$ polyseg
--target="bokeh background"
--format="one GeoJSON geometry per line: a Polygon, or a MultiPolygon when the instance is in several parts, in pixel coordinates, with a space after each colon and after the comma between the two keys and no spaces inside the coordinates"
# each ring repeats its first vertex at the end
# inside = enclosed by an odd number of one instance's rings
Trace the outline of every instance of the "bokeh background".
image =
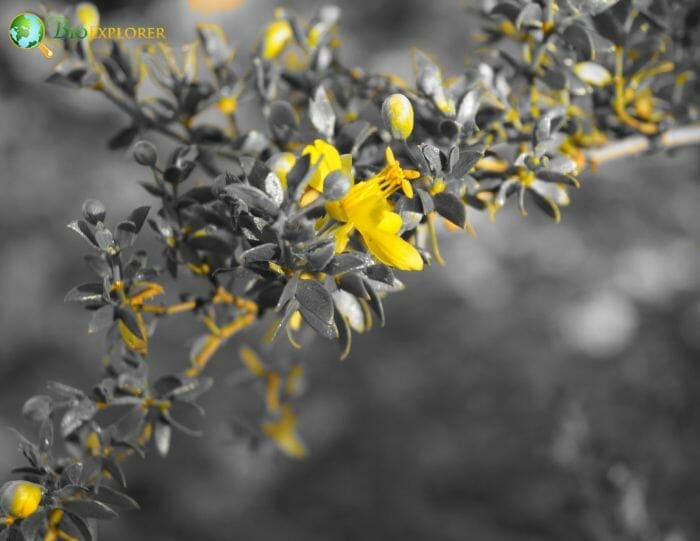
{"type": "MultiPolygon", "coordinates": [[[[103,527],[102,540],[389,540],[642,540],[691,541],[700,538],[700,189],[698,149],[688,149],[671,156],[644,157],[603,167],[596,175],[589,175],[558,226],[536,213],[523,220],[511,206],[499,214],[495,224],[471,212],[478,236],[446,234],[441,243],[448,266],[402,277],[408,290],[386,300],[387,326],[356,338],[350,359],[340,364],[335,347],[320,340],[300,353],[308,367],[308,391],[301,404],[301,431],[312,452],[304,462],[287,459],[268,446],[252,449],[232,431],[230,419],[252,396],[227,385],[225,377],[237,367],[234,344],[216,358],[217,387],[203,400],[209,412],[203,439],[177,436],[167,459],[134,460],[128,465],[129,489],[144,509],[103,527]]],[[[0,48],[0,425],[27,428],[19,416],[22,402],[51,379],[85,387],[97,380],[103,339],[86,335],[88,315],[62,301],[66,290],[91,277],[81,259],[86,247],[65,225],[78,216],[84,197],[104,200],[114,221],[148,198],[137,183],[145,173],[123,152],[108,152],[105,142],[127,120],[98,96],[44,85],[50,64],[37,52],[18,51],[7,43],[0,48]]],[[[373,2],[342,1],[346,63],[410,75],[409,46],[416,45],[435,54],[450,71],[461,69],[475,21],[458,0],[377,0],[373,2]]],[[[191,41],[195,21],[219,21],[245,56],[276,4],[266,0],[248,0],[234,11],[208,16],[192,12],[185,1],[116,1],[98,2],[109,25],[165,25],[171,42],[191,41]]],[[[157,339],[154,371],[166,370],[186,363],[186,338],[197,333],[186,319],[165,323],[157,339]]],[[[12,434],[0,430],[0,472],[22,463],[12,434]]],[[[0,4],[0,20],[5,20],[34,3],[9,0],[0,4]]],[[[319,2],[291,1],[284,4],[308,15],[319,2]]]]}

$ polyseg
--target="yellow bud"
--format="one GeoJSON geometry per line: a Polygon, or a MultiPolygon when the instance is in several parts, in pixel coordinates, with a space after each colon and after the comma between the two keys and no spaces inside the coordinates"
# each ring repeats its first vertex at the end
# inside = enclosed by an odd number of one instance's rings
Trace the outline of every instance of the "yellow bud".
{"type": "Polygon", "coordinates": [[[406,140],[412,132],[414,124],[414,112],[410,101],[403,94],[395,93],[385,99],[382,108],[382,115],[385,126],[389,129],[395,139],[406,140]]]}
{"type": "Polygon", "coordinates": [[[4,484],[0,490],[0,506],[4,512],[15,518],[23,519],[28,517],[36,511],[41,501],[43,494],[43,488],[37,484],[25,481],[11,481],[4,484]]]}
{"type": "Polygon", "coordinates": [[[603,66],[594,62],[587,61],[576,64],[573,69],[574,73],[584,82],[597,87],[602,87],[611,83],[613,79],[611,73],[603,66]]]}
{"type": "Polygon", "coordinates": [[[76,6],[76,17],[84,27],[89,28],[99,26],[100,18],[99,12],[96,6],[90,2],[82,2],[76,6]]]}
{"type": "Polygon", "coordinates": [[[236,112],[238,105],[237,97],[227,96],[219,99],[217,103],[218,108],[225,114],[231,114],[236,112]]]}
{"type": "Polygon", "coordinates": [[[294,154],[288,152],[284,152],[272,157],[268,161],[268,165],[271,169],[278,177],[283,187],[287,188],[287,175],[291,170],[296,162],[296,158],[294,154]]]}
{"type": "Polygon", "coordinates": [[[266,59],[271,59],[277,57],[284,49],[292,38],[293,34],[292,28],[288,21],[284,20],[276,20],[269,24],[264,33],[262,56],[266,59]]]}

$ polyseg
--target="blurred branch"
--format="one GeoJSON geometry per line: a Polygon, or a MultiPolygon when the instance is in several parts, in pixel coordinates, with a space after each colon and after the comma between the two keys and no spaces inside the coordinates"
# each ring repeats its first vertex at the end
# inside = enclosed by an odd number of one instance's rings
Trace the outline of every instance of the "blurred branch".
{"type": "Polygon", "coordinates": [[[587,164],[594,170],[599,166],[604,163],[618,159],[638,155],[653,150],[669,150],[675,148],[700,144],[700,124],[692,124],[685,126],[676,127],[668,130],[656,137],[650,137],[642,135],[633,135],[600,147],[588,150],[585,153],[587,164]]]}

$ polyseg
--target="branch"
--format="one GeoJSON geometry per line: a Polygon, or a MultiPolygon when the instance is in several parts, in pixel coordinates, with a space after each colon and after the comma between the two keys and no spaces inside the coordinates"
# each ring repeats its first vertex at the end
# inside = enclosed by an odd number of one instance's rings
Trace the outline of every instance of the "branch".
{"type": "Polygon", "coordinates": [[[672,128],[666,131],[659,136],[651,137],[640,135],[635,135],[595,148],[590,149],[585,151],[586,162],[593,171],[601,164],[621,158],[639,155],[648,151],[659,150],[669,150],[675,148],[700,144],[700,123],[672,128]]]}

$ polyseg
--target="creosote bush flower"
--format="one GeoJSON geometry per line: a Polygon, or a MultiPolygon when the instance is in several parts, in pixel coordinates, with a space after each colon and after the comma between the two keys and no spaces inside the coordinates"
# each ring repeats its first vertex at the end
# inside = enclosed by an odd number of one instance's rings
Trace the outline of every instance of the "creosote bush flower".
{"type": "MultiPolygon", "coordinates": [[[[444,77],[442,68],[427,53],[413,49],[414,78],[412,82],[343,65],[337,31],[340,12],[336,7],[322,7],[307,20],[286,9],[277,9],[255,48],[251,62],[243,62],[219,25],[198,24],[193,41],[180,48],[164,43],[134,46],[111,40],[63,40],[64,56],[47,80],[63,87],[102,94],[124,112],[128,122],[107,142],[111,149],[131,149],[134,160],[147,169],[149,180],[140,182],[156,208],[144,204],[116,221],[99,200],[86,200],[80,217],[68,225],[91,250],[85,259],[95,278],[68,291],[65,300],[88,309],[87,333],[104,333],[107,348],[98,382],[87,392],[55,381],[25,402],[22,413],[37,426],[37,442],[16,433],[26,465],[14,471],[23,478],[3,485],[0,539],[92,541],[95,522],[139,507],[125,492],[124,460],[151,451],[167,456],[175,430],[194,437],[202,432],[181,411],[204,414],[197,400],[216,382],[205,374],[212,360],[227,361],[226,347],[255,325],[264,326],[265,362],[252,347],[242,347],[229,379],[258,406],[233,423],[251,443],[264,439],[292,458],[307,454],[298,419],[305,370],[300,347],[310,347],[312,334],[337,342],[340,360],[349,357],[353,335],[384,324],[384,297],[403,288],[399,271],[420,271],[441,259],[438,242],[441,226],[474,233],[468,213],[484,211],[493,219],[514,201],[523,216],[531,203],[557,222],[581,173],[615,158],[698,143],[698,28],[700,21],[690,2],[576,2],[508,0],[483,2],[481,46],[462,72],[444,77]],[[194,321],[191,348],[161,374],[154,374],[152,344],[167,318],[188,316],[194,321]],[[161,243],[157,254],[136,247],[145,229],[161,243]],[[244,123],[238,115],[241,106],[260,107],[259,122],[244,123]],[[154,133],[170,142],[159,149],[147,139],[154,133]]],[[[82,3],[70,12],[73,24],[100,19],[94,4],[82,3]]]]}
{"type": "Polygon", "coordinates": [[[350,234],[357,229],[370,252],[381,262],[401,270],[419,271],[423,269],[423,261],[420,254],[415,247],[400,237],[399,233],[403,225],[401,216],[392,210],[392,206],[388,200],[391,195],[401,189],[408,198],[413,198],[413,191],[409,179],[417,179],[421,173],[411,170],[403,170],[395,159],[392,150],[387,146],[386,153],[387,166],[370,179],[356,183],[341,200],[326,203],[326,208],[330,217],[343,224],[335,229],[336,253],[342,253],[346,249],[350,234]]]}

